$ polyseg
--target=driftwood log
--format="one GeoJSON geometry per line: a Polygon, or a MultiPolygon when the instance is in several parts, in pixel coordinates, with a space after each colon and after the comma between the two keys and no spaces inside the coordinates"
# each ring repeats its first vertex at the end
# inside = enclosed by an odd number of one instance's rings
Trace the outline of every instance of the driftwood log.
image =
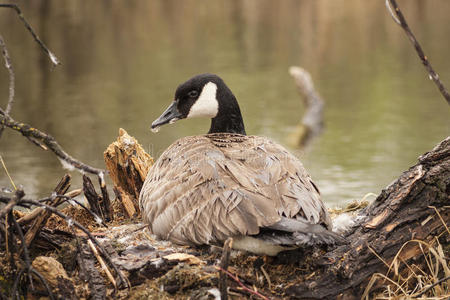
{"type": "Polygon", "coordinates": [[[303,100],[304,108],[305,109],[302,120],[290,137],[288,142],[294,147],[304,147],[310,143],[313,138],[318,136],[322,133],[324,125],[323,116],[324,106],[325,104],[323,100],[315,89],[310,73],[301,67],[295,66],[291,66],[289,69],[289,73],[294,79],[297,89],[303,100]]]}
{"type": "MultiPolygon", "coordinates": [[[[431,151],[419,157],[419,162],[401,175],[398,179],[381,192],[377,199],[369,206],[361,212],[359,216],[362,220],[347,236],[348,244],[339,247],[327,253],[321,263],[315,266],[316,276],[300,284],[288,288],[288,295],[301,299],[359,299],[363,293],[373,273],[387,273],[388,267],[394,259],[403,245],[412,239],[430,241],[448,230],[450,222],[450,136],[431,151]]],[[[419,243],[408,243],[399,254],[397,258],[405,262],[414,261],[421,253],[419,243]]],[[[445,240],[445,245],[449,246],[449,241],[445,240]]]]}

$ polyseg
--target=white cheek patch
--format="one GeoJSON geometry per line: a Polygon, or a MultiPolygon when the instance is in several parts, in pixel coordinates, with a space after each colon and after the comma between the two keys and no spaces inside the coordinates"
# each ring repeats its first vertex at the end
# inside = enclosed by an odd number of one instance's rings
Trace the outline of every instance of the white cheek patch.
{"type": "Polygon", "coordinates": [[[216,98],[217,85],[212,82],[208,82],[203,88],[201,93],[199,97],[190,109],[187,118],[196,117],[206,117],[213,118],[217,115],[218,111],[218,102],[216,98]]]}

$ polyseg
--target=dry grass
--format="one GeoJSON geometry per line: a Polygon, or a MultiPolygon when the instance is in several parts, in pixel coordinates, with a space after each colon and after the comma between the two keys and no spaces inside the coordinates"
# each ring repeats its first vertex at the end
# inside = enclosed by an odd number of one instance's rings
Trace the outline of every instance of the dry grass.
{"type": "Polygon", "coordinates": [[[447,225],[436,209],[436,214],[440,219],[446,229],[440,235],[435,237],[429,242],[418,240],[411,240],[405,243],[400,249],[390,264],[382,260],[388,268],[386,274],[377,273],[373,274],[371,279],[361,299],[368,299],[372,289],[378,289],[373,299],[450,299],[450,290],[449,245],[443,246],[439,241],[440,237],[444,240],[448,241],[450,237],[450,232],[447,225]],[[403,254],[411,249],[415,249],[419,251],[419,259],[409,263],[402,258],[403,254]]]}

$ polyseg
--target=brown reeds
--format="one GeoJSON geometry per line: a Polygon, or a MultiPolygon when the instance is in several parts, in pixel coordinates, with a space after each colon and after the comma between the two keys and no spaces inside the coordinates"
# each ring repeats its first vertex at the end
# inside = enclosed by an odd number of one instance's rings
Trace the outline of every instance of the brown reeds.
{"type": "Polygon", "coordinates": [[[388,264],[380,258],[388,268],[386,274],[377,273],[373,274],[363,294],[362,299],[369,299],[369,293],[373,288],[378,286],[379,292],[375,294],[374,299],[450,299],[450,270],[449,266],[450,262],[448,250],[441,244],[440,239],[446,240],[450,240],[450,230],[436,209],[436,215],[441,221],[446,229],[440,235],[436,236],[429,242],[426,241],[413,239],[404,243],[395,256],[390,264],[388,264]],[[408,263],[402,258],[402,254],[408,251],[415,251],[411,249],[418,249],[420,256],[415,260],[422,263],[408,263]],[[403,272],[398,271],[403,269],[403,272]]]}

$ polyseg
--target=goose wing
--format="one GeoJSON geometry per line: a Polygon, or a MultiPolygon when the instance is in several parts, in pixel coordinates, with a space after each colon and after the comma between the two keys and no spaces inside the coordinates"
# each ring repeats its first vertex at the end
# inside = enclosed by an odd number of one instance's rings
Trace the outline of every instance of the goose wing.
{"type": "Polygon", "coordinates": [[[224,241],[228,236],[251,235],[258,235],[262,228],[281,228],[277,224],[290,225],[285,220],[297,220],[307,224],[321,224],[329,228],[330,220],[327,212],[322,202],[318,191],[298,159],[281,146],[265,138],[260,137],[225,134],[213,134],[202,136],[188,137],[178,140],[164,152],[150,171],[141,192],[140,203],[144,218],[153,233],[162,238],[181,244],[206,244],[224,241]]]}

